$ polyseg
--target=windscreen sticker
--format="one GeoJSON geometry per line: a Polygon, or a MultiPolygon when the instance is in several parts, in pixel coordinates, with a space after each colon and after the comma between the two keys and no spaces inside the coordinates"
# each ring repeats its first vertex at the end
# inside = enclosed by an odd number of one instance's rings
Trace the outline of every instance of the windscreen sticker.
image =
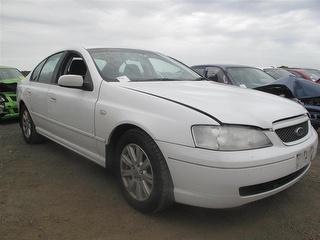
{"type": "Polygon", "coordinates": [[[117,77],[117,80],[120,82],[127,82],[132,81],[126,76],[125,75],[117,77]]]}

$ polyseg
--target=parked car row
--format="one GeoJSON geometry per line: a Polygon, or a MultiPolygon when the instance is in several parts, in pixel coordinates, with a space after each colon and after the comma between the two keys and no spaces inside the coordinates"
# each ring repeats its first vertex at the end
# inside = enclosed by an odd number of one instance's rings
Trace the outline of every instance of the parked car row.
{"type": "MultiPolygon", "coordinates": [[[[82,155],[104,167],[108,167],[115,172],[121,190],[127,202],[137,210],[148,213],[163,210],[175,202],[204,207],[223,208],[239,206],[277,193],[294,184],[306,174],[317,151],[318,137],[317,133],[311,125],[307,110],[299,102],[248,88],[260,88],[276,81],[272,77],[259,69],[241,66],[201,65],[193,67],[195,71],[174,59],[155,52],[131,49],[105,48],[74,48],[59,51],[43,59],[27,77],[18,84],[17,93],[17,102],[20,114],[20,124],[25,141],[30,144],[41,142],[46,137],[82,155]]],[[[291,93],[288,86],[286,95],[291,93]]]]}
{"type": "MultiPolygon", "coordinates": [[[[260,69],[248,66],[234,65],[217,65],[211,64],[209,65],[198,65],[190,67],[195,71],[209,80],[227,84],[235,85],[241,87],[250,88],[289,98],[299,102],[303,104],[309,112],[312,124],[315,129],[318,129],[320,125],[320,86],[309,84],[304,81],[300,81],[303,79],[309,80],[316,83],[320,83],[320,70],[315,69],[282,67],[278,68],[266,68],[262,70],[271,76],[267,76],[260,69]],[[280,79],[282,81],[274,81],[280,79]]],[[[16,98],[16,85],[23,77],[28,75],[30,71],[20,71],[14,68],[0,66],[0,119],[16,118],[20,115],[17,111],[16,98]]]]}
{"type": "Polygon", "coordinates": [[[320,79],[320,71],[316,69],[298,68],[288,68],[287,70],[292,73],[296,76],[307,80],[311,80],[311,81],[319,83],[320,79]]]}
{"type": "Polygon", "coordinates": [[[308,80],[318,83],[320,82],[320,70],[315,69],[301,68],[294,68],[283,67],[279,68],[266,68],[263,70],[272,76],[276,79],[278,79],[283,77],[294,76],[308,80]]]}
{"type": "MultiPolygon", "coordinates": [[[[314,128],[318,129],[320,125],[320,85],[316,83],[318,81],[304,81],[306,80],[291,73],[289,68],[284,69],[282,68],[267,68],[263,70],[256,68],[247,66],[235,65],[214,65],[198,65],[190,67],[206,78],[210,80],[226,84],[235,85],[244,88],[251,88],[291,99],[300,103],[308,110],[311,120],[311,122],[314,128]]],[[[320,78],[320,74],[318,79],[320,78]]]]}

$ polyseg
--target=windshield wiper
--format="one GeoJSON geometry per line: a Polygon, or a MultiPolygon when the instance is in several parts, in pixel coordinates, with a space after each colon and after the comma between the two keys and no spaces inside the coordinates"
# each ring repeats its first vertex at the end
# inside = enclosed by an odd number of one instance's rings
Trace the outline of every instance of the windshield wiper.
{"type": "Polygon", "coordinates": [[[154,78],[152,79],[147,79],[143,81],[184,81],[181,79],[167,78],[154,78]]]}
{"type": "Polygon", "coordinates": [[[143,80],[146,81],[198,81],[207,80],[207,78],[201,77],[200,78],[192,79],[193,80],[189,79],[182,79],[166,78],[157,78],[143,80]]]}
{"type": "Polygon", "coordinates": [[[208,81],[208,79],[204,77],[200,77],[194,80],[197,81],[205,81],[203,80],[208,81]]]}

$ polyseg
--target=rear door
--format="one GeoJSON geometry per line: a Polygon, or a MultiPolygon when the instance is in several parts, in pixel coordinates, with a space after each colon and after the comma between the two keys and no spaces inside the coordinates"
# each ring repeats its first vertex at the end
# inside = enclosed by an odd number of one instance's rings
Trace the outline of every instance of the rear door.
{"type": "Polygon", "coordinates": [[[43,129],[47,129],[47,124],[48,110],[47,97],[49,86],[52,84],[56,69],[60,62],[64,54],[65,53],[61,52],[51,56],[44,60],[36,67],[31,76],[30,81],[26,89],[27,100],[29,104],[29,110],[31,114],[36,126],[43,129]]]}

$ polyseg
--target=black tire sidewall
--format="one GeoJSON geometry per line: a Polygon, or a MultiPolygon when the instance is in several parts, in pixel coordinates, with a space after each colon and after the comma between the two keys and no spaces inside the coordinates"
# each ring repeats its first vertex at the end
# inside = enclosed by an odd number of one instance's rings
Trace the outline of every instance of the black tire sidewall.
{"type": "Polygon", "coordinates": [[[37,134],[34,123],[28,110],[26,107],[23,107],[21,112],[20,121],[21,128],[23,137],[26,142],[29,143],[34,143],[36,138],[37,138],[37,134]],[[31,126],[31,133],[29,137],[26,136],[23,129],[23,125],[22,120],[24,112],[27,112],[28,116],[30,120],[31,126]]]}

